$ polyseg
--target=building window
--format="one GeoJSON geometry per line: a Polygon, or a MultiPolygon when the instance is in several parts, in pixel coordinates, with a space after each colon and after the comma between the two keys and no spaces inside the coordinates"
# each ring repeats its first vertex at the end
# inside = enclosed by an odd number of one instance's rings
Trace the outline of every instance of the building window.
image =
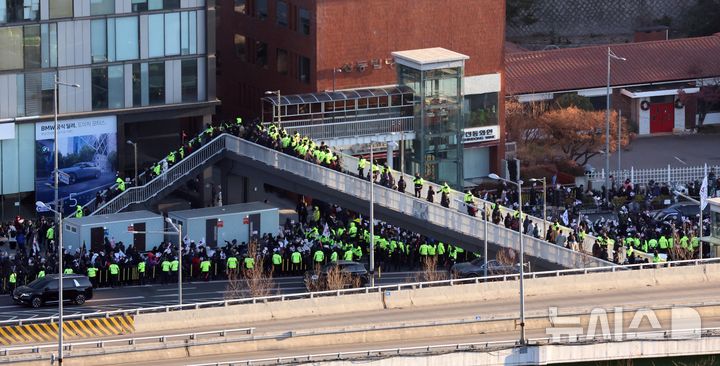
{"type": "Polygon", "coordinates": [[[48,24],[41,24],[40,28],[41,30],[41,36],[40,40],[41,44],[42,66],[44,68],[53,67],[57,67],[57,23],[52,23],[48,24]]]}
{"type": "Polygon", "coordinates": [[[255,63],[259,66],[263,68],[267,68],[267,44],[263,42],[259,41],[255,41],[255,63]]]}
{"type": "Polygon", "coordinates": [[[40,10],[40,0],[0,0],[0,24],[28,21],[35,21],[39,20],[40,10]]]}
{"type": "Polygon", "coordinates": [[[180,0],[131,0],[131,7],[133,12],[137,12],[146,11],[176,9],[180,8],[180,0]]]}
{"type": "Polygon", "coordinates": [[[299,21],[298,20],[299,25],[299,29],[301,33],[305,35],[309,35],[310,33],[310,11],[306,9],[300,7],[298,15],[299,21]]]}
{"type": "Polygon", "coordinates": [[[276,12],[277,24],[281,26],[286,27],[288,26],[288,20],[289,14],[287,1],[279,0],[276,3],[276,12]]]}
{"type": "Polygon", "coordinates": [[[49,9],[49,19],[66,18],[73,17],[73,0],[54,0],[48,1],[49,9]]]}
{"type": "Polygon", "coordinates": [[[165,62],[148,63],[148,84],[149,104],[165,104],[165,62]]]}
{"type": "Polygon", "coordinates": [[[90,15],[100,15],[113,14],[115,11],[115,0],[90,0],[90,15]]]}
{"type": "Polygon", "coordinates": [[[118,18],[99,19],[91,21],[91,61],[94,63],[120,61],[137,59],[139,51],[138,26],[138,17],[122,17],[118,18]]]}
{"type": "Polygon", "coordinates": [[[132,64],[132,83],[133,107],[137,107],[149,104],[148,103],[148,96],[147,87],[143,88],[143,85],[147,86],[148,81],[147,68],[147,63],[139,64],[132,64]]]}
{"type": "Polygon", "coordinates": [[[108,82],[107,67],[102,68],[93,68],[91,71],[91,96],[92,110],[108,109],[108,82]]]}
{"type": "Polygon", "coordinates": [[[124,108],[124,65],[116,65],[107,67],[95,68],[91,69],[91,86],[92,110],[115,109],[124,108]]]}
{"type": "Polygon", "coordinates": [[[244,35],[236,34],[235,33],[234,38],[235,52],[237,57],[243,62],[247,62],[247,51],[246,38],[244,35]]]}
{"type": "Polygon", "coordinates": [[[4,28],[0,28],[0,50],[2,50],[2,55],[0,58],[0,70],[23,69],[23,27],[6,27],[4,28]]]}
{"type": "Polygon", "coordinates": [[[53,113],[54,109],[53,97],[54,91],[54,73],[50,72],[44,72],[42,73],[26,73],[24,76],[25,115],[40,115],[53,113]]]}
{"type": "Polygon", "coordinates": [[[108,107],[111,109],[117,109],[125,107],[124,69],[123,65],[108,66],[108,107]]]}
{"type": "Polygon", "coordinates": [[[114,42],[117,48],[115,53],[117,57],[113,61],[119,61],[137,59],[138,57],[139,44],[138,19],[137,17],[123,17],[119,18],[109,19],[108,22],[114,20],[115,26],[115,32],[116,37],[114,42]]]}
{"type": "Polygon", "coordinates": [[[165,15],[165,55],[169,56],[180,55],[180,13],[169,13],[165,15]]]}
{"type": "Polygon", "coordinates": [[[288,52],[285,50],[281,49],[277,49],[277,72],[283,75],[287,75],[288,73],[288,52]]]}
{"type": "Polygon", "coordinates": [[[247,0],[234,0],[234,11],[241,14],[247,14],[247,0]]]}
{"type": "Polygon", "coordinates": [[[105,62],[108,60],[107,49],[106,19],[91,20],[91,63],[105,62]]]}
{"type": "Polygon", "coordinates": [[[255,17],[256,17],[262,20],[266,19],[268,15],[268,7],[267,0],[256,0],[255,3],[255,17]]]}
{"type": "Polygon", "coordinates": [[[24,54],[24,66],[26,69],[39,68],[41,67],[41,48],[40,25],[31,25],[27,26],[24,26],[23,32],[24,54]]]}
{"type": "Polygon", "coordinates": [[[298,71],[299,69],[298,78],[298,79],[302,82],[306,84],[310,84],[310,59],[306,57],[300,56],[299,59],[298,71]]]}
{"type": "Polygon", "coordinates": [[[194,11],[190,12],[184,12],[180,13],[180,46],[182,55],[194,54],[197,53],[197,13],[194,11]]]}
{"type": "Polygon", "coordinates": [[[468,119],[466,128],[490,126],[498,125],[497,107],[498,109],[499,94],[495,92],[494,93],[490,93],[471,95],[466,95],[465,100],[467,104],[464,109],[465,111],[469,111],[470,114],[468,119]]]}
{"type": "Polygon", "coordinates": [[[198,102],[198,76],[197,59],[191,59],[189,60],[182,60],[181,65],[181,85],[182,103],[198,102]]]}
{"type": "Polygon", "coordinates": [[[164,14],[152,14],[148,16],[148,57],[164,57],[164,44],[165,40],[164,29],[164,14]]]}

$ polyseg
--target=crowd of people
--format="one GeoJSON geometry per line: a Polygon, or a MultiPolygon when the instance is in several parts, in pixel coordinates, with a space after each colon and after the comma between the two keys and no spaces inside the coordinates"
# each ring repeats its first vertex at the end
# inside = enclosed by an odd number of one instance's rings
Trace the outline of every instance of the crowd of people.
{"type": "MultiPolygon", "coordinates": [[[[92,251],[79,243],[65,244],[63,255],[63,273],[84,273],[97,286],[116,286],[133,283],[176,281],[181,265],[184,280],[204,280],[219,279],[254,268],[261,263],[277,275],[297,275],[317,265],[340,259],[362,261],[369,255],[369,222],[353,212],[322,202],[301,200],[297,206],[298,222],[288,221],[276,233],[256,236],[257,250],[250,253],[248,243],[233,241],[211,247],[186,237],[183,243],[162,242],[147,252],[141,252],[129,245],[106,237],[100,249],[92,251]]],[[[659,261],[662,253],[673,259],[697,258],[699,250],[699,225],[696,217],[683,218],[682,222],[658,222],[651,214],[649,208],[632,199],[638,195],[646,196],[646,202],[669,192],[669,187],[652,182],[642,188],[627,180],[623,185],[611,185],[610,198],[627,197],[627,202],[616,209],[618,219],[600,219],[592,221],[580,213],[586,196],[601,197],[607,192],[586,190],[582,187],[566,188],[552,183],[547,193],[547,204],[565,209],[563,214],[551,216],[545,240],[577,250],[588,234],[597,237],[592,249],[592,255],[622,264],[651,260],[634,254],[640,251],[653,254],[652,261],[659,261]],[[560,222],[574,231],[570,233],[560,231],[560,222]]],[[[256,120],[246,125],[239,117],[235,122],[207,126],[201,134],[188,140],[146,171],[138,184],[144,184],[163,174],[194,151],[222,133],[228,133],[335,170],[341,170],[340,156],[323,143],[319,144],[297,133],[291,134],[276,125],[264,126],[256,120]]],[[[0,245],[0,272],[3,292],[58,270],[56,227],[51,220],[41,216],[36,222],[18,217],[13,222],[0,225],[0,237],[6,238],[14,254],[9,256],[0,245]]],[[[448,268],[455,262],[472,259],[477,256],[449,243],[445,243],[381,222],[375,222],[376,264],[387,270],[419,268],[424,258],[435,257],[441,267],[448,268]]],[[[521,217],[517,211],[501,214],[500,205],[517,209],[519,191],[502,182],[493,190],[475,189],[464,193],[468,214],[488,218],[495,224],[520,231],[520,220],[525,234],[540,237],[541,223],[527,215],[521,217]],[[475,206],[475,197],[491,202],[490,208],[475,206]]],[[[404,193],[408,185],[401,176],[397,182],[386,165],[360,158],[357,173],[362,177],[404,193]]],[[[534,184],[527,193],[523,209],[537,216],[542,205],[542,190],[534,184]]],[[[425,191],[423,178],[416,175],[411,183],[414,189],[409,193],[434,203],[436,193],[430,185],[425,191]]],[[[118,177],[117,184],[96,197],[96,207],[124,191],[130,183],[118,177]]],[[[449,208],[449,187],[446,182],[440,189],[440,204],[449,208]]],[[[699,190],[699,183],[688,184],[690,190],[699,190]]],[[[712,174],[711,188],[720,186],[712,174]]],[[[703,226],[705,234],[709,232],[706,221],[703,226]]],[[[88,214],[79,209],[76,215],[88,214]]]]}

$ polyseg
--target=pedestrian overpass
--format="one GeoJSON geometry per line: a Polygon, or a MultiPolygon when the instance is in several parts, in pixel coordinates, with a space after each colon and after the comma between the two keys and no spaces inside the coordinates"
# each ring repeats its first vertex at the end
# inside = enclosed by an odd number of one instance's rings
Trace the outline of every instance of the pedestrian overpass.
{"type": "MultiPolygon", "coordinates": [[[[237,174],[256,178],[283,189],[311,196],[363,214],[368,216],[370,197],[370,182],[353,175],[335,171],[228,134],[222,134],[195,151],[147,184],[130,188],[101,206],[92,215],[117,213],[126,210],[148,209],[206,168],[225,159],[232,160],[237,174]]],[[[500,248],[511,248],[519,251],[519,233],[466,214],[463,207],[448,208],[378,185],[374,185],[375,217],[391,224],[408,229],[445,242],[458,245],[470,251],[480,251],[483,247],[483,242],[487,237],[489,257],[500,248]]],[[[526,255],[533,258],[544,267],[555,268],[567,268],[605,266],[613,264],[594,257],[528,236],[524,236],[526,255]]]]}

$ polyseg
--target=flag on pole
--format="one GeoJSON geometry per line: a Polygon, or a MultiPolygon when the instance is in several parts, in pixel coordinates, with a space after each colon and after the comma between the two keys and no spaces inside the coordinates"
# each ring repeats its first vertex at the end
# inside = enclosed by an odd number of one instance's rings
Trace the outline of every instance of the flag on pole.
{"type": "Polygon", "coordinates": [[[561,217],[563,221],[565,226],[567,226],[569,222],[569,218],[567,209],[565,209],[565,210],[561,216],[561,217]]]}
{"type": "Polygon", "coordinates": [[[705,176],[702,183],[699,194],[700,196],[700,211],[704,210],[707,205],[708,195],[708,181],[707,176],[705,176]]]}

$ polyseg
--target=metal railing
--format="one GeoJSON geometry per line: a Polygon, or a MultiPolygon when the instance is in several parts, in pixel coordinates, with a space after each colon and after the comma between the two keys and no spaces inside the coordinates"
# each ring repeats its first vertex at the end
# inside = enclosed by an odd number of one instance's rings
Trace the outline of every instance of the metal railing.
{"type": "MultiPolygon", "coordinates": [[[[227,135],[226,147],[229,152],[263,163],[276,170],[282,171],[308,179],[330,189],[367,202],[370,201],[370,182],[354,175],[342,173],[232,136],[227,135]]],[[[481,218],[468,215],[463,212],[446,208],[437,203],[431,203],[377,184],[375,190],[375,204],[391,210],[467,236],[481,240],[485,239],[485,233],[481,218]]],[[[525,235],[525,254],[538,257],[566,268],[585,266],[594,266],[613,265],[611,263],[592,256],[525,235]]],[[[487,240],[500,246],[519,251],[519,233],[501,226],[490,223],[487,240]]]]}
{"type": "Polygon", "coordinates": [[[387,134],[395,132],[405,132],[409,133],[414,131],[414,117],[394,117],[390,118],[373,119],[306,125],[288,126],[282,125],[289,133],[297,132],[314,140],[329,140],[342,138],[367,136],[381,134],[387,134]]]}
{"type": "MultiPolygon", "coordinates": [[[[636,169],[633,167],[623,170],[611,170],[608,174],[613,176],[616,182],[622,182],[626,179],[630,179],[635,184],[640,184],[645,185],[651,180],[672,185],[677,184],[686,184],[692,181],[700,180],[711,171],[720,172],[720,165],[710,166],[706,164],[702,166],[690,166],[672,167],[669,165],[663,168],[649,169],[636,169]]],[[[586,174],[589,180],[603,182],[605,179],[605,169],[586,174]]]]}
{"type": "MultiPolygon", "coordinates": [[[[285,172],[308,179],[335,191],[369,202],[370,196],[370,186],[369,182],[351,174],[342,173],[224,133],[208,143],[145,185],[131,188],[116,197],[98,209],[96,213],[102,214],[118,212],[134,203],[144,202],[156,195],[186,174],[223,151],[260,162],[276,170],[285,172]]],[[[375,190],[375,203],[389,209],[480,240],[486,239],[481,218],[470,216],[465,213],[446,208],[437,203],[433,203],[378,185],[375,190]]],[[[550,243],[526,235],[525,252],[531,256],[539,257],[567,268],[582,266],[599,266],[612,264],[606,261],[550,243]]],[[[519,233],[498,225],[489,223],[488,241],[504,247],[519,250],[519,233]]]]}
{"type": "MultiPolygon", "coordinates": [[[[357,172],[358,158],[339,152],[343,170],[354,173],[357,172]]],[[[450,197],[450,201],[458,203],[456,209],[461,212],[466,212],[466,206],[464,203],[464,193],[451,189],[450,197]]],[[[546,234],[543,228],[545,227],[550,228],[554,223],[546,220],[543,226],[544,219],[530,215],[525,211],[522,215],[529,215],[534,223],[536,223],[541,238],[544,238],[546,234]]],[[[414,176],[396,171],[392,169],[391,173],[397,183],[401,175],[403,176],[409,191],[413,191],[413,184],[414,176]]],[[[587,234],[583,242],[579,243],[581,250],[589,254],[597,238],[591,235],[587,234]]],[[[475,197],[475,206],[481,209],[485,207],[488,211],[493,203],[479,198],[475,197]]],[[[498,206],[500,213],[503,217],[508,214],[514,215],[516,210],[502,206],[498,206]]],[[[432,186],[435,192],[439,195],[441,185],[430,181],[425,180],[425,186],[432,186]]],[[[575,230],[560,224],[560,230],[566,237],[575,230]]]]}
{"type": "MultiPolygon", "coordinates": [[[[446,344],[406,347],[389,348],[339,352],[311,354],[231,361],[191,364],[186,366],[208,366],[273,365],[309,362],[335,361],[353,359],[366,359],[371,357],[414,356],[433,353],[439,354],[444,353],[469,351],[473,352],[484,351],[495,351],[517,347],[517,340],[504,340],[498,341],[446,344]]],[[[622,337],[618,338],[618,333],[601,333],[590,336],[582,335],[577,338],[559,342],[552,337],[528,338],[528,346],[559,345],[568,345],[593,342],[597,343],[620,342],[631,340],[678,340],[720,336],[720,328],[706,328],[703,329],[661,330],[642,332],[622,333],[622,337]]]]}
{"type": "MultiPolygon", "coordinates": [[[[247,328],[228,329],[200,332],[138,337],[129,338],[111,339],[64,343],[64,350],[71,351],[82,347],[101,348],[105,348],[106,346],[127,345],[152,344],[165,344],[171,341],[195,341],[207,336],[222,337],[227,337],[232,334],[237,333],[248,335],[253,335],[256,328],[251,327],[247,328]]],[[[46,344],[42,345],[37,345],[14,347],[0,348],[0,356],[6,356],[25,353],[31,353],[36,354],[46,350],[57,350],[57,344],[46,344]]]]}
{"type": "MultiPolygon", "coordinates": [[[[517,280],[520,274],[506,274],[483,277],[457,278],[437,281],[415,282],[337,290],[274,295],[259,297],[253,297],[177,305],[160,306],[71,315],[62,316],[64,320],[82,320],[96,318],[104,318],[122,315],[135,315],[199,309],[217,307],[225,307],[235,305],[250,304],[340,296],[357,294],[384,293],[390,291],[397,291],[419,289],[432,287],[453,286],[468,284],[479,284],[484,282],[517,280]]],[[[594,273],[613,272],[648,269],[667,268],[707,264],[720,263],[720,258],[701,259],[658,263],[646,263],[622,266],[591,267],[585,268],[530,272],[526,273],[524,278],[530,279],[578,275],[585,275],[594,273]]],[[[10,320],[0,321],[0,326],[19,325],[49,322],[57,322],[58,316],[10,320]]]]}
{"type": "Polygon", "coordinates": [[[104,204],[92,213],[92,215],[110,214],[119,212],[132,204],[144,202],[157,195],[186,175],[219,154],[223,153],[225,149],[225,139],[221,136],[214,139],[202,146],[192,153],[146,184],[141,186],[135,186],[130,188],[116,196],[104,204]]]}

